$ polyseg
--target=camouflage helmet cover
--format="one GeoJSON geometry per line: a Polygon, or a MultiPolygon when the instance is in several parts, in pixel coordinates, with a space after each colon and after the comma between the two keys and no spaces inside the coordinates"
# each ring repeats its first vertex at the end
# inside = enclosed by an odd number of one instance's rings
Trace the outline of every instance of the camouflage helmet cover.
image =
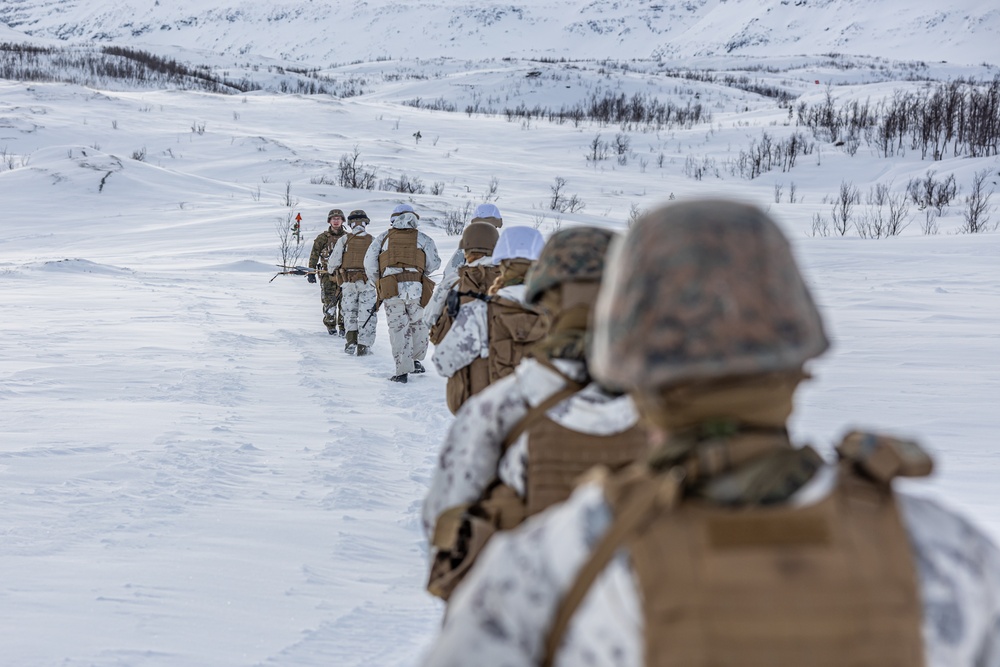
{"type": "Polygon", "coordinates": [[[624,389],[654,391],[686,382],[798,369],[806,361],[824,352],[829,346],[818,312],[794,260],[789,244],[772,219],[757,207],[716,199],[669,204],[645,214],[609,255],[609,267],[596,305],[592,363],[593,376],[606,384],[624,389]]]}
{"type": "Polygon", "coordinates": [[[347,218],[348,222],[352,224],[356,224],[360,223],[366,225],[370,223],[370,220],[365,211],[360,209],[351,211],[347,218]]]}
{"type": "Polygon", "coordinates": [[[459,246],[460,249],[466,251],[477,251],[492,254],[499,237],[499,231],[495,226],[487,222],[474,222],[469,224],[464,231],[459,246]]]}
{"type": "Polygon", "coordinates": [[[340,216],[342,219],[346,217],[341,209],[336,208],[330,210],[327,217],[328,221],[335,216],[340,216]]]}
{"type": "Polygon", "coordinates": [[[534,305],[545,291],[567,282],[600,282],[605,266],[605,256],[614,234],[610,231],[594,227],[575,227],[559,231],[551,236],[526,278],[525,299],[527,303],[534,305]]]}

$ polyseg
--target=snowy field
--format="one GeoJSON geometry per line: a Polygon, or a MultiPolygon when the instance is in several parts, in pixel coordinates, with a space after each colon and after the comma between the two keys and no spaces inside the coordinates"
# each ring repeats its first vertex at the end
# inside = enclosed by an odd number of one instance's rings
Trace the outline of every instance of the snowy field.
{"type": "MultiPolygon", "coordinates": [[[[855,155],[822,140],[789,171],[774,170],[748,181],[724,167],[765,131],[782,138],[801,129],[769,98],[715,83],[673,80],[638,67],[603,74],[591,65],[490,62],[477,64],[376,62],[328,72],[335,77],[367,76],[367,95],[341,100],[326,96],[93,90],[71,85],[0,82],[0,570],[0,664],[20,666],[96,666],[415,665],[440,624],[441,606],[423,590],[426,552],[418,511],[448,421],[443,380],[431,371],[402,386],[385,381],[394,371],[383,321],[372,357],[349,359],[322,326],[318,287],[297,276],[276,277],[280,226],[297,212],[303,216],[304,259],[330,208],[367,210],[376,233],[385,229],[394,204],[411,201],[444,258],[458,245],[445,231],[445,218],[492,197],[509,225],[535,225],[547,235],[560,226],[595,224],[625,230],[629,216],[674,197],[731,196],[767,207],[789,234],[827,323],[834,349],[810,367],[816,377],[799,393],[794,435],[826,452],[847,428],[861,426],[919,438],[938,456],[934,478],[905,486],[959,509],[1000,541],[1000,502],[995,491],[1000,468],[1000,233],[960,234],[963,201],[975,173],[988,170],[987,188],[1000,190],[1000,159],[921,160],[918,153],[882,159],[863,144],[855,155]],[[912,204],[901,236],[878,240],[815,233],[814,215],[828,216],[840,183],[850,180],[864,195],[878,182],[898,192],[931,169],[941,178],[953,173],[962,191],[937,221],[939,234],[924,234],[925,213],[912,204]],[[600,87],[704,104],[712,119],[692,126],[645,131],[461,113],[468,103],[557,105],[576,102],[600,87]],[[423,195],[338,187],[338,161],[355,150],[380,179],[420,178],[423,195]],[[596,136],[611,142],[621,133],[631,142],[625,161],[585,159],[596,136]],[[586,207],[561,213],[549,207],[557,179],[586,207]],[[457,114],[402,105],[416,98],[455,102],[457,114]],[[693,165],[714,165],[698,180],[693,165]]],[[[900,70],[842,69],[815,57],[758,75],[814,104],[830,93],[843,102],[921,88],[900,70]]],[[[922,71],[930,77],[989,76],[989,68],[936,65],[922,71]]],[[[1000,222],[1000,193],[992,198],[992,220],[1000,222]]]]}

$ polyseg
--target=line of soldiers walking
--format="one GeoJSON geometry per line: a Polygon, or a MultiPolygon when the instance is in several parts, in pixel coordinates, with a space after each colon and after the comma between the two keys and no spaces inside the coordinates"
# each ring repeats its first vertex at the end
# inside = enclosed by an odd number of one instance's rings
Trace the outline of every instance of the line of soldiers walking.
{"type": "Polygon", "coordinates": [[[367,230],[370,220],[365,210],[353,210],[347,218],[351,231],[344,230],[344,215],[341,209],[332,209],[328,215],[329,228],[315,238],[309,261],[309,282],[316,283],[319,275],[324,324],[329,334],[346,337],[345,352],[357,356],[369,355],[376,336],[378,309],[384,304],[396,373],[388,379],[396,382],[407,383],[409,373],[424,373],[421,362],[426,355],[428,334],[423,321],[423,308],[429,300],[435,285],[429,277],[441,264],[434,240],[417,229],[419,217],[410,204],[400,204],[391,212],[389,230],[374,238],[367,230]]]}
{"type": "Polygon", "coordinates": [[[916,443],[879,433],[849,431],[835,448],[837,460],[829,463],[813,448],[792,443],[787,426],[806,363],[829,348],[821,318],[780,229],[762,210],[742,203],[709,200],[671,203],[646,214],[623,236],[591,226],[558,231],[546,241],[531,227],[501,227],[502,218],[472,222],[423,316],[435,348],[431,361],[447,381],[447,404],[455,415],[440,451],[421,516],[431,550],[427,589],[448,603],[443,628],[423,662],[427,666],[590,665],[901,665],[1000,665],[1000,552],[983,533],[937,503],[894,491],[894,478],[927,476],[933,461],[916,443]]]}

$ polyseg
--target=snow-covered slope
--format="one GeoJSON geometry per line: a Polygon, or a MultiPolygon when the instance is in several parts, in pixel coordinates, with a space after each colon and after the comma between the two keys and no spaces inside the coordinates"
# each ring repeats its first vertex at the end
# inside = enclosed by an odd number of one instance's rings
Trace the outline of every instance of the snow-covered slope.
{"type": "Polygon", "coordinates": [[[681,2],[646,0],[538,0],[502,3],[449,0],[402,2],[389,0],[373,1],[224,2],[220,0],[117,0],[5,0],[0,5],[0,22],[27,34],[76,41],[114,42],[148,46],[179,46],[235,55],[258,55],[323,66],[362,59],[450,57],[461,58],[539,57],[580,59],[661,57],[676,59],[715,55],[789,55],[838,53],[973,64],[998,61],[1000,49],[995,37],[1000,27],[1000,7],[977,0],[885,0],[688,0],[681,2]]]}

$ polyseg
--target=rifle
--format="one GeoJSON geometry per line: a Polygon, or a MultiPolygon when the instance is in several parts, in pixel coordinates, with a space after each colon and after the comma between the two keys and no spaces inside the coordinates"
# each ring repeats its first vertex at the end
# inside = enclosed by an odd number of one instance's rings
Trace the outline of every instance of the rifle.
{"type": "Polygon", "coordinates": [[[314,275],[320,272],[318,270],[302,266],[296,266],[276,265],[285,270],[276,273],[269,282],[273,281],[278,275],[314,275]]]}
{"type": "Polygon", "coordinates": [[[362,330],[367,325],[378,310],[382,304],[382,300],[377,300],[373,307],[367,312],[369,313],[368,317],[365,321],[361,326],[362,330]]]}

